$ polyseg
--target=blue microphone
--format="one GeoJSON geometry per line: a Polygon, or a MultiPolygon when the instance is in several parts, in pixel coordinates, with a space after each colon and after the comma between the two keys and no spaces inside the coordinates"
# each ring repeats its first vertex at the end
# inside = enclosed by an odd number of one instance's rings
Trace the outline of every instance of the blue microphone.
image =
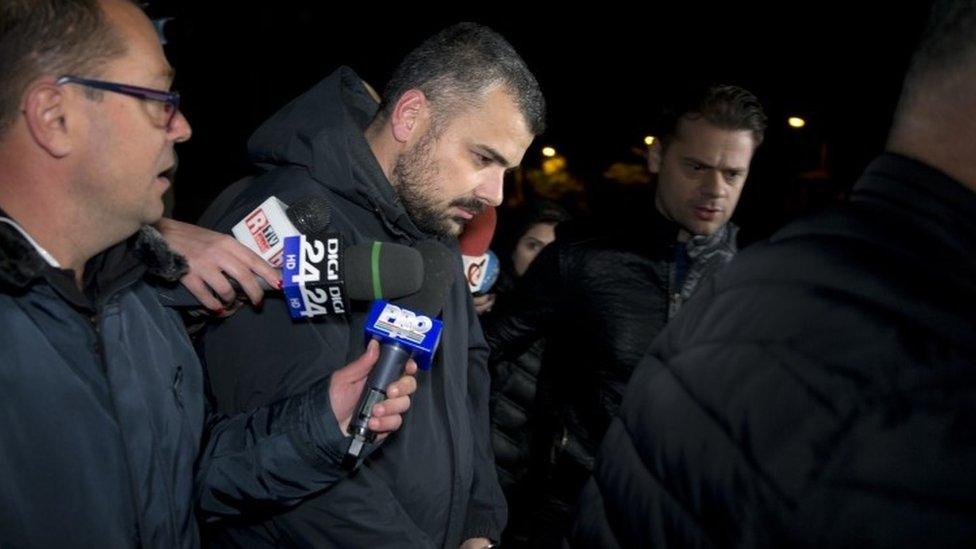
{"type": "Polygon", "coordinates": [[[353,437],[344,460],[348,467],[358,464],[365,443],[373,441],[376,435],[368,427],[372,406],[386,399],[386,388],[402,375],[407,361],[413,358],[421,369],[427,370],[431,368],[441,336],[443,324],[437,317],[443,307],[456,269],[456,256],[442,244],[434,240],[426,240],[418,243],[415,248],[420,254],[423,261],[424,280],[418,292],[392,302],[377,299],[372,306],[365,325],[366,340],[377,339],[380,343],[380,356],[370,372],[364,390],[349,427],[349,434],[353,437]]]}

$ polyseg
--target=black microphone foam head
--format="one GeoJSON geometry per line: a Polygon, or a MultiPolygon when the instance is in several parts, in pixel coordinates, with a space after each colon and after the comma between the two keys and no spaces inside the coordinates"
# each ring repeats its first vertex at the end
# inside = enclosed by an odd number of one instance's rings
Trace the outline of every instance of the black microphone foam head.
{"type": "Polygon", "coordinates": [[[299,233],[306,234],[311,234],[319,232],[325,229],[329,224],[331,220],[331,209],[327,200],[321,196],[309,195],[300,200],[299,202],[289,207],[286,211],[287,216],[299,233]]]}
{"type": "Polygon", "coordinates": [[[423,259],[424,278],[420,291],[396,300],[395,303],[411,311],[431,316],[438,316],[446,301],[448,292],[461,263],[458,255],[436,240],[422,240],[416,244],[415,248],[420,254],[423,259]]]}
{"type": "Polygon", "coordinates": [[[408,246],[387,242],[373,241],[350,246],[344,250],[344,278],[346,290],[350,299],[360,301],[368,301],[376,299],[393,299],[415,293],[423,287],[425,267],[421,252],[408,246]]]}

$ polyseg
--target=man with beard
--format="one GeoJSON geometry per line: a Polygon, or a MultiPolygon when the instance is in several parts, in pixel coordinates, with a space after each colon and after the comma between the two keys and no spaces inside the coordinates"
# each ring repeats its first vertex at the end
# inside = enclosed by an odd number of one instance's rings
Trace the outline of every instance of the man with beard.
{"type": "MultiPolygon", "coordinates": [[[[542,131],[545,105],[538,84],[514,49],[492,30],[473,24],[459,24],[441,31],[410,53],[396,70],[378,106],[354,71],[342,67],[267,120],[248,143],[252,161],[268,171],[217,200],[227,206],[212,214],[214,228],[225,233],[254,207],[273,194],[289,205],[311,195],[324,197],[332,207],[331,229],[343,235],[347,245],[373,240],[410,244],[437,237],[456,249],[455,237],[474,215],[501,202],[504,173],[518,164],[534,136],[542,131]]],[[[373,451],[355,473],[287,512],[213,529],[212,538],[217,544],[242,545],[484,547],[499,538],[506,519],[505,503],[496,478],[489,440],[487,351],[463,276],[458,268],[442,312],[443,336],[431,370],[422,375],[403,428],[373,451]]],[[[362,352],[365,308],[354,308],[348,316],[315,323],[291,323],[283,303],[268,303],[260,310],[248,308],[208,328],[201,342],[218,408],[226,413],[251,409],[302,391],[362,352]]],[[[341,454],[319,463],[323,471],[340,471],[341,454]]],[[[190,254],[191,267],[205,255],[177,246],[190,254]]],[[[197,284],[210,274],[197,272],[197,284]]]]}

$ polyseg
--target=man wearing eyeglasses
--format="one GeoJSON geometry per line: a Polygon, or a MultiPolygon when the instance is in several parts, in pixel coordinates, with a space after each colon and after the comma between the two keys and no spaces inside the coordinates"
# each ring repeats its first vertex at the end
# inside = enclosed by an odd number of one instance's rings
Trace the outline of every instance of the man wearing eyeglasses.
{"type": "MultiPolygon", "coordinates": [[[[0,505],[0,547],[198,547],[194,502],[209,516],[232,516],[239,498],[285,507],[335,481],[335,475],[320,470],[319,463],[342,442],[342,435],[326,431],[322,417],[349,418],[366,374],[379,354],[375,348],[309,391],[240,416],[211,416],[206,429],[202,370],[177,316],[162,307],[148,279],[177,280],[186,262],[167,248],[149,224],[159,220],[177,143],[189,139],[192,130],[169,89],[173,76],[152,25],[136,5],[126,0],[4,0],[0,5],[0,247],[0,505]]],[[[390,388],[401,396],[383,403],[375,428],[384,433],[397,427],[416,384],[407,376],[390,388]]]]}

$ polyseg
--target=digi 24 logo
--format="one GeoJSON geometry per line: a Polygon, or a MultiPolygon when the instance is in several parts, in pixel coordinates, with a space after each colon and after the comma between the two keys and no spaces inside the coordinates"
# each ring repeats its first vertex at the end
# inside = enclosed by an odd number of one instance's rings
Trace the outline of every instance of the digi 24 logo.
{"type": "Polygon", "coordinates": [[[294,317],[296,312],[301,317],[307,318],[330,314],[329,306],[332,310],[332,314],[342,314],[346,312],[344,295],[340,273],[340,239],[336,237],[329,237],[325,241],[308,239],[303,235],[299,235],[299,254],[285,253],[285,272],[292,273],[286,286],[298,285],[298,295],[289,295],[289,305],[294,317]],[[321,268],[324,264],[326,282],[322,281],[321,268]]]}
{"type": "MultiPolygon", "coordinates": [[[[318,267],[324,262],[326,267],[326,277],[329,282],[336,282],[339,277],[339,255],[340,243],[338,238],[332,237],[327,239],[325,244],[319,240],[310,240],[302,236],[301,257],[298,263],[299,273],[292,277],[293,282],[299,284],[307,284],[321,281],[321,274],[318,267]]],[[[290,256],[289,260],[294,260],[290,256]]]]}

